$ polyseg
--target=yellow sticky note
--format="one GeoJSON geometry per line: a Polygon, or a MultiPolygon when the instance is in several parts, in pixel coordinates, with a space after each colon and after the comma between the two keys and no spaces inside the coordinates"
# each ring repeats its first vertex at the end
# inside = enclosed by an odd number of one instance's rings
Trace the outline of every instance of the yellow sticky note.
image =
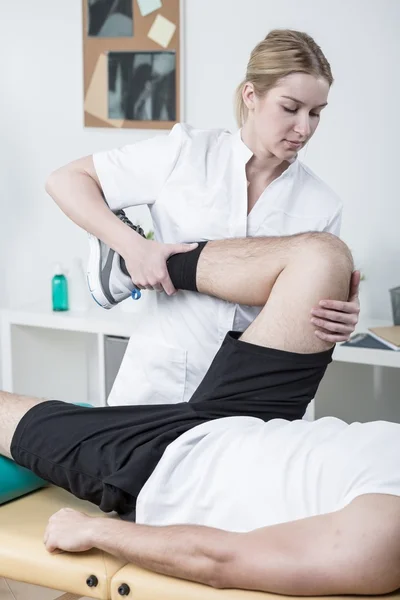
{"type": "Polygon", "coordinates": [[[157,15],[157,16],[148,34],[148,37],[155,42],[165,48],[167,48],[174,34],[176,29],[176,25],[161,15],[157,15]]]}
{"type": "Polygon", "coordinates": [[[137,0],[138,4],[141,14],[143,17],[161,8],[162,4],[161,0],[137,0]]]}

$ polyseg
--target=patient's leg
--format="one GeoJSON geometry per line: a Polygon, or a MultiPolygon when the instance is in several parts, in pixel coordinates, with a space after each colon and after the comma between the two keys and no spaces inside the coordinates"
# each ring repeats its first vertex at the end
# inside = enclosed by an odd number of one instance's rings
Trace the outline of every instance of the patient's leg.
{"type": "Polygon", "coordinates": [[[223,297],[228,300],[264,305],[260,313],[244,333],[229,332],[204,378],[190,400],[198,412],[208,419],[230,416],[253,416],[267,421],[274,418],[293,420],[302,418],[310,402],[314,397],[331,358],[334,345],[317,337],[310,321],[310,311],[322,298],[346,301],[353,265],[349,250],[339,239],[329,234],[306,234],[290,238],[262,239],[246,240],[233,240],[207,243],[198,263],[197,286],[199,291],[223,297]]]}
{"type": "Polygon", "coordinates": [[[309,353],[325,350],[333,345],[314,336],[315,326],[310,323],[310,311],[322,299],[347,300],[353,264],[351,255],[346,245],[338,237],[325,233],[308,233],[294,236],[271,238],[250,238],[208,242],[200,255],[197,267],[197,291],[233,302],[264,307],[257,318],[240,338],[251,343],[294,352],[309,353]]]}

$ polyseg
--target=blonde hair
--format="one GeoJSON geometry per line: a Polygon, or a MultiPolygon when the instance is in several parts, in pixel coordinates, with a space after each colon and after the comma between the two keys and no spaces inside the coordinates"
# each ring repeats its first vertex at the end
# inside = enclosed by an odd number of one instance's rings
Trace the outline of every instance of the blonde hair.
{"type": "Polygon", "coordinates": [[[280,79],[292,73],[300,72],[309,74],[319,78],[325,78],[331,87],[333,78],[330,65],[321,49],[307,33],[287,29],[281,30],[275,29],[268,33],[265,39],[256,46],[251,53],[246,72],[246,77],[237,88],[235,97],[236,119],[240,128],[247,118],[248,110],[244,102],[242,95],[245,84],[251,82],[258,97],[262,97],[277,84],[280,79]]]}

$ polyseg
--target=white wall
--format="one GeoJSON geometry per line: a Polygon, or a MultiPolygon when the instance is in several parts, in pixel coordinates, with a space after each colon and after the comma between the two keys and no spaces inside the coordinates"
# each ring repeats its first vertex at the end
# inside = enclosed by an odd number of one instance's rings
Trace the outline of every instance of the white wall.
{"type": "MultiPolygon", "coordinates": [[[[388,288],[400,284],[400,250],[397,159],[400,141],[398,97],[400,93],[398,73],[400,46],[398,31],[400,4],[398,0],[263,0],[185,0],[185,120],[195,126],[235,128],[232,106],[233,91],[243,76],[250,50],[273,27],[290,27],[307,31],[320,43],[330,61],[336,80],[320,128],[305,152],[305,161],[340,194],[345,204],[343,237],[350,245],[367,278],[363,286],[366,312],[378,318],[390,318],[388,288]]],[[[60,260],[69,265],[75,256],[86,257],[86,236],[62,214],[44,192],[45,177],[55,168],[77,157],[153,135],[153,131],[83,129],[81,0],[0,0],[0,71],[1,75],[0,114],[0,305],[14,305],[48,295],[52,264],[60,260]]],[[[139,216],[147,227],[149,222],[143,212],[139,216]]]]}

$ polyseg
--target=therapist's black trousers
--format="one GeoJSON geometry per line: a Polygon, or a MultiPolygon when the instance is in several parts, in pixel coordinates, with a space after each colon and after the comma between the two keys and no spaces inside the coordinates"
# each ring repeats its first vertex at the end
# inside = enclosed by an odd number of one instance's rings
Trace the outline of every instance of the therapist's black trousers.
{"type": "Polygon", "coordinates": [[[209,420],[235,416],[253,416],[266,421],[276,418],[291,420],[302,418],[309,403],[314,397],[332,354],[332,350],[313,354],[299,354],[261,347],[239,340],[240,332],[229,332],[202,382],[188,403],[97,408],[85,408],[58,401],[50,401],[39,404],[28,411],[18,425],[12,440],[11,451],[14,460],[48,481],[72,492],[75,496],[93,502],[106,512],[116,511],[124,518],[134,521],[136,500],[141,489],[157,465],[167,446],[186,431],[209,420]]]}

